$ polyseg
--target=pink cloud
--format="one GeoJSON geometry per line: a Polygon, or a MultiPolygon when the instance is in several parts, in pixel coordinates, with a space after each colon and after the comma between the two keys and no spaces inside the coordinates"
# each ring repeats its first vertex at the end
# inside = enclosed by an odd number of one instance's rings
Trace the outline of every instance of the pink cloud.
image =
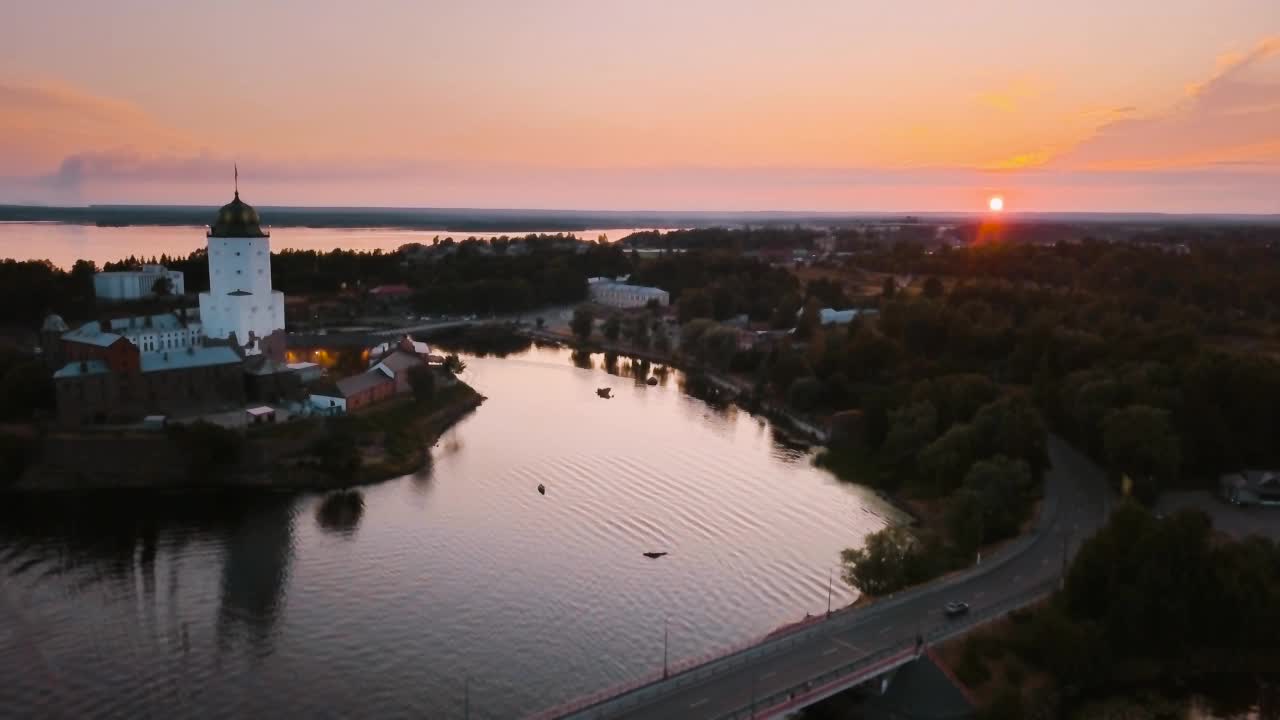
{"type": "MultiPolygon", "coordinates": [[[[1164,113],[1145,116],[1127,116],[1103,125],[1095,134],[1055,160],[1054,166],[1099,169],[1146,169],[1213,166],[1223,163],[1265,165],[1280,174],[1280,37],[1273,37],[1259,44],[1249,53],[1230,59],[1208,80],[1192,87],[1187,98],[1164,113]]],[[[1271,175],[1271,182],[1275,183],[1278,175],[1271,175]]]]}

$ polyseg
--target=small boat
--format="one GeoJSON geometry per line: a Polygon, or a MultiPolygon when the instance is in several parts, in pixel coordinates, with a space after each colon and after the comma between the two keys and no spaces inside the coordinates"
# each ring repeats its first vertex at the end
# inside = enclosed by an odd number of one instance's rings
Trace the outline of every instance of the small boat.
{"type": "Polygon", "coordinates": [[[546,490],[545,485],[540,483],[537,488],[538,492],[543,495],[545,495],[546,494],[546,490]]]}
{"type": "Polygon", "coordinates": [[[598,388],[596,392],[599,397],[607,399],[611,398],[611,388],[607,387],[602,388],[598,388]]]}
{"type": "Polygon", "coordinates": [[[667,552],[644,552],[643,555],[648,558],[652,559],[656,559],[664,556],[668,554],[667,552]]]}

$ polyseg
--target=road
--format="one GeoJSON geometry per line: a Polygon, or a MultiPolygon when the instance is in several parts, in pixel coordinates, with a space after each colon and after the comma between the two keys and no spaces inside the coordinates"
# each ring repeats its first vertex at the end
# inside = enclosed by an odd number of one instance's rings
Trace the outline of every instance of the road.
{"type": "Polygon", "coordinates": [[[927,634],[948,624],[940,610],[947,601],[968,601],[975,616],[1007,604],[1009,599],[1030,593],[1060,577],[1067,558],[1104,522],[1113,502],[1102,470],[1057,438],[1050,438],[1051,469],[1046,474],[1046,494],[1039,526],[1023,550],[1002,562],[991,561],[970,571],[865,607],[840,612],[819,625],[823,629],[791,646],[746,662],[716,661],[736,665],[701,682],[678,687],[677,676],[659,685],[644,688],[644,695],[657,695],[653,699],[628,709],[617,709],[614,701],[566,716],[571,718],[698,719],[721,718],[775,693],[787,693],[811,679],[888,648],[909,646],[919,634],[927,634]],[[672,689],[662,693],[663,684],[672,689]]]}

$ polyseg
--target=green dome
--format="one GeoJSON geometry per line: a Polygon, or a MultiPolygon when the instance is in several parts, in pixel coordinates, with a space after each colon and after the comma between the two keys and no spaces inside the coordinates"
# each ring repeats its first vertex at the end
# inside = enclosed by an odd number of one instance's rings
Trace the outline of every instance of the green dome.
{"type": "Polygon", "coordinates": [[[238,238],[267,237],[268,235],[260,227],[259,215],[254,208],[240,199],[237,191],[233,200],[219,210],[215,224],[211,227],[208,233],[209,237],[238,238]]]}

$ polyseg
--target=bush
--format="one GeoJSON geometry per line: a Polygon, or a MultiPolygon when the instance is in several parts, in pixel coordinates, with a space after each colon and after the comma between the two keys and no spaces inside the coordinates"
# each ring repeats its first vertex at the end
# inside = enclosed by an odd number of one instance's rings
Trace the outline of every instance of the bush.
{"type": "Polygon", "coordinates": [[[984,660],[981,647],[976,637],[965,640],[960,657],[956,665],[955,670],[957,677],[968,687],[975,688],[987,682],[990,678],[990,672],[984,660]]]}
{"type": "Polygon", "coordinates": [[[1020,688],[1004,687],[998,692],[989,705],[979,716],[984,720],[1022,720],[1027,716],[1020,688]]]}
{"type": "Polygon", "coordinates": [[[788,391],[788,404],[802,412],[809,412],[816,407],[823,393],[823,386],[821,382],[812,376],[795,379],[788,391]]]}
{"type": "Polygon", "coordinates": [[[167,435],[186,459],[188,472],[193,480],[204,481],[212,479],[222,471],[239,463],[244,444],[243,437],[237,432],[209,422],[199,421],[183,425],[169,425],[166,430],[167,435]]]}

